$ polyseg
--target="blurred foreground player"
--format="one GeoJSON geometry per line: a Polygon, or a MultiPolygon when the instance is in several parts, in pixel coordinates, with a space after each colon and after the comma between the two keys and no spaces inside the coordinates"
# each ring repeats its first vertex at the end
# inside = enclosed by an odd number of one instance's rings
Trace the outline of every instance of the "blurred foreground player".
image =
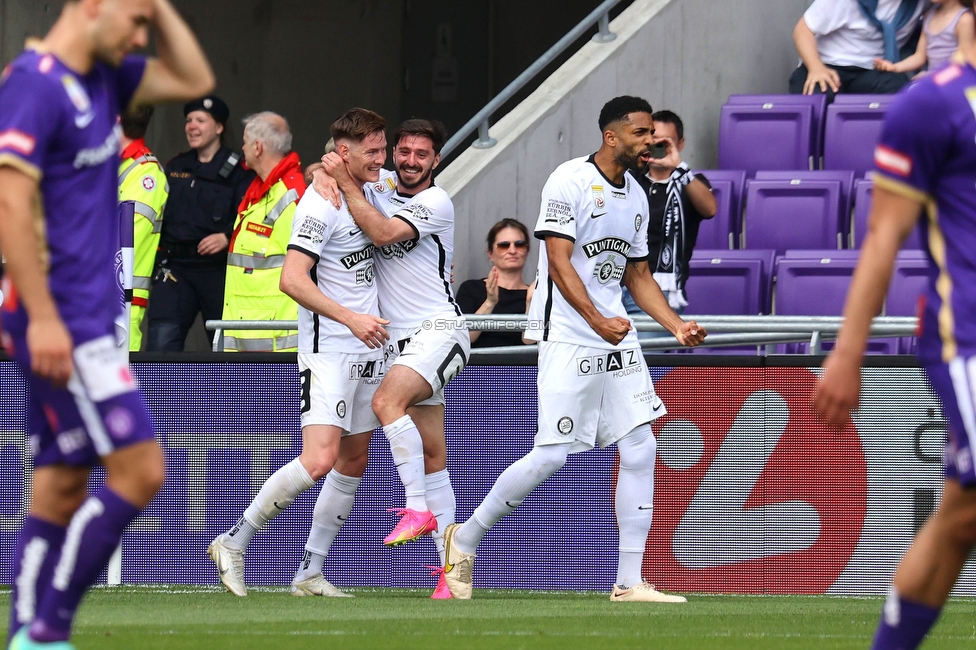
{"type": "Polygon", "coordinates": [[[887,112],[880,143],[876,149],[873,202],[867,235],[845,304],[844,321],[835,349],[828,357],[812,402],[820,416],[832,426],[849,426],[851,409],[858,408],[861,364],[872,317],[879,313],[888,289],[896,253],[921,216],[923,237],[928,247],[929,270],[917,356],[943,405],[948,424],[943,497],[936,512],[921,529],[897,569],[873,644],[877,650],[917,648],[936,620],[976,541],[976,476],[972,459],[976,443],[976,189],[976,121],[970,99],[976,84],[976,50],[969,51],[969,65],[954,64],[913,84],[896,99],[887,112]]]}
{"type": "Polygon", "coordinates": [[[651,106],[643,99],[623,95],[606,103],[598,119],[603,141],[597,153],[561,164],[550,176],[544,188],[535,236],[543,241],[539,257],[537,287],[530,308],[526,338],[539,340],[538,431],[532,451],[505,470],[468,521],[446,527],[444,576],[454,598],[471,599],[473,564],[477,547],[490,528],[522,503],[523,499],[564,465],[569,454],[617,443],[620,460],[615,500],[619,539],[618,573],[610,601],[684,602],[685,598],[662,593],[643,580],[641,567],[652,515],[656,442],[649,423],[667,412],[655,392],[635,333],[622,304],[621,279],[639,307],[663,325],[682,345],[695,346],[707,335],[694,321],[684,322],[671,307],[648,268],[647,256],[648,197],[636,179],[649,163],[654,136],[651,106]]]}
{"type": "Polygon", "coordinates": [[[13,554],[11,648],[66,648],[77,606],[119,543],[123,531],[160,488],[164,477],[163,458],[144,402],[128,369],[126,352],[115,347],[114,322],[120,308],[114,265],[119,239],[118,184],[119,116],[127,107],[200,95],[213,86],[213,75],[200,46],[168,0],[69,0],[46,38],[33,50],[22,53],[5,72],[0,91],[0,245],[6,258],[7,283],[2,313],[6,346],[30,384],[30,447],[35,464],[30,510],[13,554]],[[105,485],[89,497],[86,483],[93,464],[103,463],[108,473],[105,485]],[[149,25],[153,25],[159,59],[126,56],[133,50],[147,45],[149,25]]]}

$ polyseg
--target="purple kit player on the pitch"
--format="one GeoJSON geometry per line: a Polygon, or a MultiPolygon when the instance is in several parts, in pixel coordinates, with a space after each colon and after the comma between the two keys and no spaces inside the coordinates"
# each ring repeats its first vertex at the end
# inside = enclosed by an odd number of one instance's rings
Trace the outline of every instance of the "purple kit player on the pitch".
{"type": "Polygon", "coordinates": [[[850,410],[857,407],[860,387],[860,366],[872,317],[879,313],[887,291],[897,250],[921,217],[922,237],[927,242],[929,269],[917,358],[944,406],[949,430],[942,501],[936,512],[921,529],[897,569],[873,645],[877,649],[915,649],[935,622],[976,542],[976,482],[973,453],[976,448],[976,250],[976,70],[976,52],[967,52],[968,64],[949,66],[904,90],[888,110],[880,143],[876,149],[873,200],[868,232],[845,305],[844,321],[835,350],[824,363],[824,372],[814,396],[814,407],[828,423],[841,427],[850,421],[850,410]]]}
{"type": "Polygon", "coordinates": [[[164,475],[163,458],[144,402],[129,371],[125,352],[116,346],[113,323],[120,309],[113,263],[119,240],[117,181],[120,112],[131,106],[201,96],[213,87],[213,74],[194,36],[167,0],[67,0],[57,21],[42,43],[20,55],[5,71],[0,88],[0,246],[7,260],[3,305],[4,345],[27,377],[30,387],[30,448],[35,465],[30,510],[13,554],[11,648],[66,648],[75,611],[86,589],[97,579],[128,525],[160,489],[164,475]],[[86,492],[91,466],[101,463],[107,468],[107,484],[91,495],[86,492]],[[154,28],[159,58],[128,57],[130,51],[147,45],[149,26],[154,28]]]}

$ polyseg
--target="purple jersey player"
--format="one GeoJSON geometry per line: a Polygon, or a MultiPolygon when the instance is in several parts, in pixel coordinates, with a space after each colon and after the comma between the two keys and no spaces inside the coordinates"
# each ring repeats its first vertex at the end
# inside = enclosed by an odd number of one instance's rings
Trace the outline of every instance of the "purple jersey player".
{"type": "Polygon", "coordinates": [[[35,466],[30,511],[15,548],[10,648],[69,648],[70,628],[80,599],[102,570],[129,522],[148,504],[163,482],[163,458],[144,402],[129,371],[124,352],[116,348],[113,322],[119,311],[114,261],[119,235],[117,189],[119,113],[131,106],[169,100],[186,100],[210,91],[214,77],[199,44],[168,0],[68,0],[45,40],[22,54],[5,70],[0,87],[0,246],[6,258],[5,299],[1,310],[5,346],[30,382],[30,447],[35,466]],[[154,27],[160,58],[148,59],[127,56],[133,49],[147,45],[149,25],[154,27]],[[89,496],[86,490],[91,466],[100,463],[107,467],[107,484],[89,496]]]}
{"type": "Polygon", "coordinates": [[[874,649],[916,648],[935,622],[976,541],[976,481],[972,456],[976,443],[976,211],[976,68],[976,51],[968,52],[968,64],[953,64],[905,89],[888,110],[881,139],[875,153],[874,193],[869,229],[845,305],[845,320],[834,352],[828,357],[814,399],[815,409],[829,423],[840,427],[850,420],[850,410],[857,407],[860,383],[859,369],[872,316],[880,312],[900,244],[922,217],[923,238],[927,243],[930,272],[924,303],[918,358],[945,408],[949,431],[942,504],[920,531],[899,566],[874,641],[874,649]]]}

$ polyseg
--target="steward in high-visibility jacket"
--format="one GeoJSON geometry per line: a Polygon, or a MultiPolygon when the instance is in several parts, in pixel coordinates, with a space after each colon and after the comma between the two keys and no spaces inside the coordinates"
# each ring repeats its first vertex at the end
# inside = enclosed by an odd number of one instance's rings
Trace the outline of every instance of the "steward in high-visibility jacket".
{"type": "Polygon", "coordinates": [[[127,145],[122,152],[119,173],[119,201],[133,201],[135,210],[134,231],[133,295],[130,313],[129,338],[129,351],[140,351],[142,343],[142,331],[141,326],[148,304],[149,292],[160,235],[164,209],[169,193],[167,178],[163,168],[147,146],[143,138],[139,137],[127,145]]]}
{"type": "MultiPolygon", "coordinates": [[[[299,158],[293,151],[285,155],[262,181],[260,161],[253,161],[255,141],[248,142],[248,130],[245,126],[244,151],[249,165],[258,173],[241,202],[229,246],[224,298],[223,320],[298,320],[298,304],[278,288],[297,204],[306,188],[299,158]]],[[[224,351],[298,351],[298,330],[227,330],[224,336],[224,351]]]]}

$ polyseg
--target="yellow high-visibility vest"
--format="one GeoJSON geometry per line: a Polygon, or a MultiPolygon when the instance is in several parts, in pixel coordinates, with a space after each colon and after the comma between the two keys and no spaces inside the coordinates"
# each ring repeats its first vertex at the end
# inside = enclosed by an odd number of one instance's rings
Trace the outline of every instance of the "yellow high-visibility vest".
{"type": "Polygon", "coordinates": [[[135,205],[134,240],[133,295],[130,314],[129,351],[140,351],[142,342],[141,326],[148,302],[152,276],[161,230],[164,209],[169,192],[166,174],[157,159],[146,146],[144,140],[140,139],[130,144],[123,152],[119,170],[119,201],[133,201],[135,205]]]}
{"type": "MultiPolygon", "coordinates": [[[[298,320],[298,304],[280,290],[279,284],[297,204],[305,189],[297,156],[291,154],[299,174],[287,174],[291,167],[276,175],[273,171],[268,180],[273,183],[260,198],[241,210],[238,214],[229,248],[224,297],[223,320],[298,320]]],[[[226,330],[224,336],[224,351],[298,351],[298,331],[226,330]]],[[[287,157],[275,171],[290,161],[287,157]]],[[[255,183],[262,184],[260,178],[255,183]]]]}

